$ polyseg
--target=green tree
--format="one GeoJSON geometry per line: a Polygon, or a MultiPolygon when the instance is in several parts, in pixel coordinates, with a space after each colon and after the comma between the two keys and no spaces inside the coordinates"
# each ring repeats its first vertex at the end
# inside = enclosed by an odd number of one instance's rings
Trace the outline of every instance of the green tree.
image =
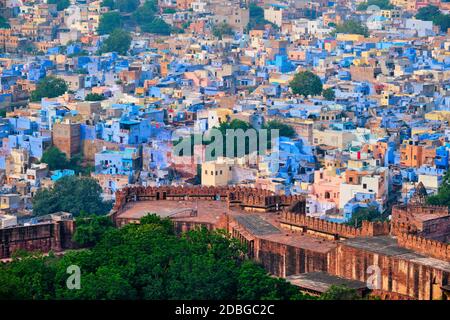
{"type": "Polygon", "coordinates": [[[351,219],[345,223],[350,226],[358,227],[358,228],[362,226],[362,221],[368,221],[372,222],[379,221],[383,221],[383,219],[381,215],[376,208],[371,207],[365,208],[367,207],[361,207],[357,209],[355,213],[353,213],[351,219]]]}
{"type": "Polygon", "coordinates": [[[322,95],[324,98],[325,99],[329,101],[334,101],[335,99],[335,92],[333,88],[328,88],[323,90],[322,95]]]}
{"type": "Polygon", "coordinates": [[[430,6],[423,7],[418,10],[418,12],[415,17],[420,20],[428,21],[432,21],[435,25],[439,26],[442,32],[447,32],[448,28],[450,28],[450,14],[444,14],[440,11],[438,7],[433,5],[428,5],[430,6]]]}
{"type": "Polygon", "coordinates": [[[44,152],[41,158],[41,162],[46,163],[48,164],[49,170],[58,170],[67,169],[69,165],[69,163],[65,154],[59,150],[56,146],[51,146],[51,147],[44,151],[44,152]]]}
{"type": "Polygon", "coordinates": [[[355,20],[348,20],[340,24],[336,25],[335,29],[332,33],[332,35],[334,35],[338,33],[351,34],[358,34],[362,35],[366,37],[369,35],[368,28],[359,22],[355,20]]]}
{"type": "Polygon", "coordinates": [[[432,205],[449,206],[450,208],[450,171],[447,171],[443,178],[441,185],[439,186],[437,194],[432,195],[427,198],[427,203],[432,205]]]}
{"type": "Polygon", "coordinates": [[[92,248],[74,251],[68,251],[61,257],[24,254],[18,259],[14,258],[12,263],[0,265],[0,299],[10,298],[31,299],[202,299],[282,299],[311,298],[299,294],[297,288],[282,279],[270,277],[263,268],[245,257],[244,248],[237,239],[232,239],[228,233],[222,230],[210,231],[204,228],[187,232],[179,236],[175,234],[170,220],[160,218],[155,215],[150,215],[143,218],[140,224],[131,224],[118,229],[110,227],[92,241],[96,242],[92,248]],[[71,290],[66,287],[67,269],[69,265],[78,265],[83,272],[81,288],[77,290],[71,290]]]}
{"type": "Polygon", "coordinates": [[[118,9],[120,12],[129,13],[136,11],[136,10],[139,6],[140,2],[139,0],[115,0],[115,9],[118,9]]]}
{"type": "Polygon", "coordinates": [[[9,29],[10,27],[8,20],[2,16],[0,16],[0,29],[9,29]]]}
{"type": "Polygon", "coordinates": [[[356,290],[345,286],[332,285],[328,290],[319,297],[319,300],[360,300],[360,298],[358,295],[356,290]]]}
{"type": "Polygon", "coordinates": [[[447,31],[450,27],[450,14],[441,14],[439,15],[433,19],[433,23],[439,26],[442,32],[447,32],[447,31]]]}
{"type": "Polygon", "coordinates": [[[176,10],[172,8],[165,8],[163,11],[164,14],[172,14],[176,13],[176,10]]]}
{"type": "Polygon", "coordinates": [[[85,96],[85,100],[88,101],[100,101],[105,100],[105,96],[101,94],[95,93],[89,93],[85,96]]]}
{"type": "Polygon", "coordinates": [[[433,5],[431,5],[424,7],[420,8],[415,16],[416,19],[427,21],[431,21],[437,16],[441,14],[441,13],[438,7],[433,5]]]}
{"type": "Polygon", "coordinates": [[[293,138],[297,136],[295,129],[291,126],[281,122],[277,120],[270,120],[272,121],[268,121],[264,128],[268,130],[277,129],[279,130],[279,136],[291,138],[293,138]]]}
{"type": "Polygon", "coordinates": [[[68,90],[68,86],[66,82],[62,79],[52,76],[48,76],[38,81],[36,86],[36,90],[31,92],[30,99],[35,102],[40,100],[45,97],[48,98],[52,98],[57,97],[63,94],[68,90]]]}
{"type": "Polygon", "coordinates": [[[115,29],[103,43],[101,48],[101,52],[105,53],[106,52],[116,52],[122,55],[126,55],[130,47],[131,42],[132,38],[129,32],[121,29],[115,29]]]}
{"type": "Polygon", "coordinates": [[[306,97],[310,95],[312,96],[321,94],[322,90],[322,83],[319,77],[313,73],[309,71],[303,71],[296,74],[293,79],[289,84],[289,86],[294,94],[302,95],[306,97]]]}
{"type": "Polygon", "coordinates": [[[141,30],[144,32],[156,34],[161,35],[170,35],[171,31],[171,26],[164,21],[163,19],[159,18],[154,18],[154,19],[147,23],[145,23],[141,24],[141,30]]]}
{"type": "Polygon", "coordinates": [[[140,26],[141,26],[150,22],[153,20],[158,10],[157,1],[153,1],[147,0],[144,4],[139,7],[133,14],[133,20],[140,26]]]}
{"type": "Polygon", "coordinates": [[[231,26],[224,22],[224,23],[217,24],[212,27],[212,32],[214,36],[220,39],[225,35],[233,35],[233,30],[231,27],[231,26]]]}
{"type": "Polygon", "coordinates": [[[247,26],[246,25],[246,29],[247,33],[250,30],[254,29],[259,30],[263,30],[265,25],[270,24],[273,28],[277,30],[278,26],[269,21],[265,19],[264,18],[264,9],[256,4],[252,2],[249,6],[249,22],[247,26]]]}
{"type": "Polygon", "coordinates": [[[105,216],[90,215],[81,215],[76,219],[76,230],[73,237],[73,241],[82,246],[92,246],[96,244],[108,230],[110,230],[114,225],[109,217],[105,216]]]}
{"type": "Polygon", "coordinates": [[[111,34],[114,30],[119,29],[122,27],[122,20],[120,14],[117,12],[107,12],[100,17],[99,25],[97,31],[99,35],[111,34]]]}
{"type": "Polygon", "coordinates": [[[379,7],[380,9],[385,10],[389,10],[394,8],[394,7],[390,2],[389,0],[368,0],[367,2],[363,2],[361,3],[357,6],[357,10],[364,11],[362,10],[367,10],[369,6],[374,5],[379,7]]]}
{"type": "Polygon", "coordinates": [[[48,0],[48,2],[46,3],[52,4],[56,4],[57,6],[57,11],[62,11],[70,6],[70,0],[48,0]]]}
{"type": "Polygon", "coordinates": [[[113,10],[115,6],[115,1],[113,0],[103,0],[101,4],[102,7],[107,7],[111,10],[113,10]]]}
{"type": "Polygon", "coordinates": [[[76,216],[83,212],[87,212],[98,215],[107,213],[111,209],[111,204],[103,201],[101,196],[102,190],[100,186],[96,180],[89,177],[67,176],[56,181],[53,187],[49,189],[42,188],[38,190],[32,200],[33,206],[33,214],[38,216],[52,213],[60,211],[69,212],[76,216]]]}

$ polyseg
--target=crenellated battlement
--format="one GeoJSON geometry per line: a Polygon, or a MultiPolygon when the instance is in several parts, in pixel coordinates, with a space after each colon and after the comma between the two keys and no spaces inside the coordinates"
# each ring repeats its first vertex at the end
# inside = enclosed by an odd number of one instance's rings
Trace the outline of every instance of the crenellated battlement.
{"type": "Polygon", "coordinates": [[[450,262],[450,244],[429,239],[419,236],[411,234],[401,233],[397,235],[398,245],[405,248],[410,249],[416,252],[422,253],[429,256],[445,261],[450,262]]]}
{"type": "Polygon", "coordinates": [[[418,214],[439,215],[449,215],[450,213],[449,208],[446,206],[432,205],[410,204],[406,205],[402,204],[403,205],[397,205],[393,206],[392,211],[393,217],[397,213],[405,213],[414,212],[414,214],[418,214]]]}
{"type": "Polygon", "coordinates": [[[332,235],[336,238],[351,238],[365,236],[370,236],[385,235],[389,234],[389,222],[373,222],[363,221],[361,229],[343,224],[328,221],[319,218],[307,216],[303,214],[298,214],[290,212],[283,212],[280,222],[283,226],[287,226],[291,225],[295,228],[299,228],[304,231],[310,230],[329,235],[332,235]]]}
{"type": "Polygon", "coordinates": [[[258,211],[262,212],[275,211],[280,211],[287,207],[297,205],[297,211],[301,211],[302,206],[298,203],[304,203],[304,197],[297,195],[276,195],[272,192],[267,190],[255,188],[236,186],[213,187],[199,186],[174,186],[148,187],[136,186],[134,187],[126,187],[116,192],[116,201],[111,214],[113,218],[124,209],[126,204],[130,202],[159,200],[218,200],[227,202],[228,207],[237,207],[246,211],[258,211]]]}

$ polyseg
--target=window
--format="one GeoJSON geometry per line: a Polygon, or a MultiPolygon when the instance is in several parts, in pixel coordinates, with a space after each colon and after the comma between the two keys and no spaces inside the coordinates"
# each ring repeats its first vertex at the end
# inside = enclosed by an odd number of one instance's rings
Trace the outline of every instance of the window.
{"type": "Polygon", "coordinates": [[[207,169],[206,171],[205,169],[205,175],[209,174],[208,173],[207,169]]]}
{"type": "Polygon", "coordinates": [[[211,171],[211,175],[214,175],[214,173],[215,172],[211,171]]]}
{"type": "Polygon", "coordinates": [[[367,189],[367,184],[363,184],[363,189],[367,189]]]}
{"type": "Polygon", "coordinates": [[[223,173],[221,169],[220,171],[220,175],[224,174],[223,173]]]}

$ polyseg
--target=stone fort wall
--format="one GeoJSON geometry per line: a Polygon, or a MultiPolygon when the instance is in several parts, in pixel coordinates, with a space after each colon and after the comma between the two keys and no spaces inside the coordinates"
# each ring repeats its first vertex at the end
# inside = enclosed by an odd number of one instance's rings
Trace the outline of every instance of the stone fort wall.
{"type": "Polygon", "coordinates": [[[292,196],[280,195],[276,195],[269,191],[261,189],[237,186],[215,187],[198,186],[184,187],[180,186],[154,187],[142,187],[127,187],[116,192],[116,202],[110,214],[113,220],[116,220],[117,216],[122,212],[127,203],[138,201],[167,200],[218,200],[226,202],[226,205],[230,207],[239,207],[246,211],[257,211],[261,212],[280,211],[293,205],[300,201],[305,201],[303,197],[296,195],[292,196]]]}
{"type": "Polygon", "coordinates": [[[0,229],[0,259],[9,258],[15,251],[20,250],[47,252],[52,251],[60,251],[74,247],[71,239],[75,229],[74,221],[69,220],[63,221],[51,222],[28,226],[22,226],[0,229]]]}
{"type": "Polygon", "coordinates": [[[307,216],[302,214],[298,214],[290,212],[283,212],[280,221],[282,226],[291,230],[298,230],[303,232],[307,232],[310,230],[325,234],[330,235],[335,239],[351,238],[369,236],[388,235],[390,230],[388,222],[373,222],[363,221],[361,229],[343,224],[327,221],[323,219],[307,216]]]}

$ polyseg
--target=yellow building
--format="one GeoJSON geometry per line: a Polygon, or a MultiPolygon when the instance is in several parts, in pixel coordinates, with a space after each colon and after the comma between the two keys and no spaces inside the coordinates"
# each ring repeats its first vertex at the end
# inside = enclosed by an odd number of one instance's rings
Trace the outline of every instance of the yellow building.
{"type": "Polygon", "coordinates": [[[336,40],[339,41],[352,41],[356,42],[363,41],[365,37],[363,35],[355,34],[348,34],[338,33],[336,37],[336,40]]]}
{"type": "Polygon", "coordinates": [[[4,194],[0,196],[0,209],[5,210],[14,210],[19,208],[20,200],[20,195],[18,194],[4,194]]]}
{"type": "Polygon", "coordinates": [[[386,18],[389,19],[400,18],[400,10],[397,10],[394,9],[390,10],[381,10],[381,15],[386,18]]]}
{"type": "Polygon", "coordinates": [[[328,130],[321,130],[313,129],[313,145],[326,145],[331,146],[337,148],[343,149],[347,148],[350,144],[357,137],[353,133],[348,131],[328,130]]]}
{"type": "Polygon", "coordinates": [[[450,123],[450,111],[432,111],[424,115],[426,120],[435,121],[449,121],[450,123]]]}
{"type": "Polygon", "coordinates": [[[209,161],[202,164],[202,170],[201,181],[202,185],[207,186],[223,186],[227,185],[231,182],[232,176],[232,165],[225,163],[221,163],[214,161],[209,161]]]}

